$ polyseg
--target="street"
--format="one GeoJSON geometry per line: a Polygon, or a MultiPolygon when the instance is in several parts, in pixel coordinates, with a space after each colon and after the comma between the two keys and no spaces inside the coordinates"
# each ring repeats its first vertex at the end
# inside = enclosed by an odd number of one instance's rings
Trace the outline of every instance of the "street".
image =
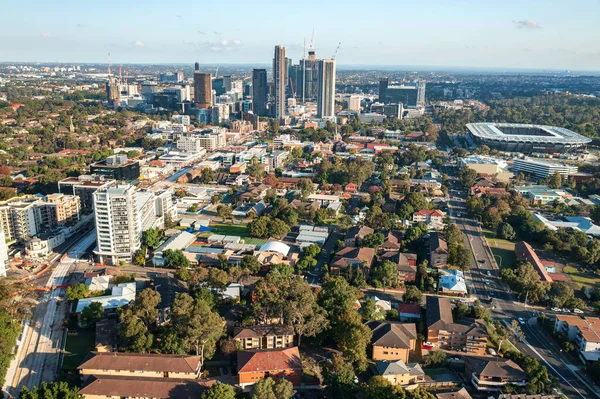
{"type": "MultiPolygon", "coordinates": [[[[25,326],[19,342],[17,344],[17,353],[8,370],[5,385],[2,390],[12,396],[16,397],[24,385],[30,388],[38,386],[43,382],[57,380],[60,366],[59,361],[60,355],[64,341],[65,330],[63,324],[67,311],[67,304],[64,288],[56,288],[43,294],[29,322],[24,322],[25,326]]],[[[96,237],[94,229],[74,243],[67,253],[54,269],[46,285],[49,288],[65,284],[71,268],[84,254],[87,249],[94,244],[96,237]]]]}
{"type": "MultiPolygon", "coordinates": [[[[484,306],[489,307],[493,318],[501,321],[506,325],[510,326],[512,321],[521,318],[528,321],[522,330],[525,335],[525,340],[516,344],[518,350],[539,360],[548,367],[548,371],[559,379],[561,391],[570,398],[583,397],[600,397],[599,393],[581,377],[582,373],[577,366],[569,364],[561,358],[560,349],[551,345],[549,340],[541,337],[541,333],[537,326],[536,317],[540,310],[526,305],[513,296],[505,282],[499,278],[499,269],[477,220],[469,218],[465,204],[466,194],[462,189],[449,189],[448,210],[453,222],[457,224],[465,236],[465,242],[468,248],[472,250],[473,256],[470,269],[465,275],[471,294],[481,298],[490,299],[490,303],[483,301],[484,306]]],[[[445,172],[450,176],[452,172],[451,168],[446,168],[445,172]]]]}

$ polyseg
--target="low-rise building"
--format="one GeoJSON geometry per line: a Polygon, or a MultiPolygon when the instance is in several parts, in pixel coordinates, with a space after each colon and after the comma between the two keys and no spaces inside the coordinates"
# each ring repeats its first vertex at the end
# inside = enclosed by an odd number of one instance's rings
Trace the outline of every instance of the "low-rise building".
{"type": "Polygon", "coordinates": [[[182,231],[177,233],[172,236],[155,250],[152,262],[154,266],[158,266],[160,267],[165,265],[165,260],[162,253],[166,250],[183,250],[192,244],[196,239],[196,235],[186,231],[182,231]]]}
{"type": "Polygon", "coordinates": [[[447,268],[448,250],[447,242],[443,239],[441,234],[437,232],[431,232],[429,240],[429,267],[441,269],[441,268],[447,268]]]}
{"type": "Polygon", "coordinates": [[[476,356],[465,356],[465,375],[468,379],[478,391],[493,391],[500,392],[505,385],[510,384],[520,387],[524,387],[527,382],[527,376],[521,367],[511,360],[503,358],[476,356]]]}
{"type": "Polygon", "coordinates": [[[127,377],[117,376],[92,376],[83,388],[79,390],[78,395],[80,395],[85,399],[117,399],[126,398],[149,399],[169,399],[192,398],[200,398],[202,395],[217,380],[207,380],[203,381],[190,379],[164,378],[127,377]]]}
{"type": "Polygon", "coordinates": [[[270,377],[276,380],[285,379],[291,382],[295,386],[300,386],[302,374],[302,362],[298,347],[290,347],[292,348],[268,350],[238,351],[237,355],[238,363],[238,374],[240,387],[244,388],[254,384],[265,378],[270,377]]]}
{"type": "Polygon", "coordinates": [[[522,241],[515,244],[515,249],[514,249],[517,260],[522,260],[530,263],[536,271],[540,277],[541,281],[545,283],[552,283],[553,279],[552,278],[541,261],[533,248],[525,241],[522,241]]]}
{"type": "Polygon", "coordinates": [[[558,202],[562,202],[566,198],[570,198],[573,196],[567,192],[563,190],[551,189],[546,186],[536,185],[531,186],[515,187],[514,189],[530,201],[532,205],[545,205],[551,203],[558,202]]]}
{"type": "Polygon", "coordinates": [[[512,163],[512,169],[516,174],[521,172],[533,176],[544,179],[557,173],[561,175],[565,178],[572,174],[577,173],[578,169],[576,165],[571,165],[545,160],[526,157],[527,158],[515,158],[512,163]]]}
{"type": "Polygon", "coordinates": [[[417,337],[416,326],[414,323],[408,323],[371,321],[366,324],[371,329],[373,333],[371,341],[372,349],[372,360],[381,360],[392,361],[401,360],[407,364],[410,352],[415,350],[417,337]]]}
{"type": "Polygon", "coordinates": [[[294,346],[294,332],[292,328],[288,326],[279,324],[270,324],[268,325],[259,325],[248,327],[236,327],[234,330],[233,338],[242,350],[263,349],[282,349],[294,346]]]}
{"type": "Polygon", "coordinates": [[[94,163],[90,166],[90,170],[91,174],[101,175],[109,179],[120,180],[127,180],[129,181],[138,179],[140,175],[140,165],[138,160],[129,160],[126,154],[117,154],[109,157],[102,161],[94,163]]]}
{"type": "Polygon", "coordinates": [[[582,358],[587,362],[600,361],[600,318],[596,317],[581,317],[573,315],[557,315],[554,330],[567,336],[569,340],[575,344],[577,350],[582,358]]]}
{"type": "Polygon", "coordinates": [[[352,226],[346,234],[344,241],[346,246],[359,246],[364,238],[366,236],[375,232],[373,229],[367,226],[352,226]]]}
{"type": "Polygon", "coordinates": [[[433,229],[443,228],[445,221],[445,213],[439,210],[421,210],[413,213],[413,223],[419,223],[419,222],[427,224],[428,228],[433,229]]]}
{"type": "Polygon", "coordinates": [[[458,295],[468,295],[467,287],[465,281],[463,272],[459,270],[449,270],[445,271],[442,271],[442,275],[440,278],[440,287],[443,293],[458,295]]]}
{"type": "Polygon", "coordinates": [[[136,291],[136,286],[135,282],[130,282],[128,283],[122,283],[112,287],[111,295],[107,295],[87,298],[83,298],[78,300],[76,309],[76,313],[80,313],[86,307],[93,303],[100,303],[104,310],[111,310],[128,304],[135,299],[136,291]]]}
{"type": "Polygon", "coordinates": [[[411,384],[415,384],[425,381],[425,374],[419,363],[412,363],[406,364],[401,360],[392,362],[384,361],[377,361],[376,364],[377,374],[390,382],[391,385],[396,386],[403,386],[411,384]]]}
{"type": "Polygon", "coordinates": [[[336,253],[330,265],[330,272],[333,273],[347,270],[350,267],[357,267],[363,270],[364,273],[368,275],[373,264],[375,256],[375,249],[363,247],[362,248],[356,247],[345,247],[336,253]]]}

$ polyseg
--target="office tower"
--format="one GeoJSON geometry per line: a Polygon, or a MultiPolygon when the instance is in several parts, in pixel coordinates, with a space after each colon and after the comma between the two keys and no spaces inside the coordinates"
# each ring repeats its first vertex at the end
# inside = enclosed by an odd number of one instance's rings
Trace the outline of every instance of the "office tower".
{"type": "Polygon", "coordinates": [[[231,75],[225,75],[222,77],[223,85],[225,92],[231,92],[233,88],[232,85],[232,80],[231,75]]]}
{"type": "Polygon", "coordinates": [[[348,104],[348,109],[352,111],[360,111],[361,109],[361,100],[362,100],[361,96],[356,95],[352,95],[349,97],[348,104]]]}
{"type": "Polygon", "coordinates": [[[0,226],[0,277],[6,277],[7,273],[6,272],[6,267],[8,260],[8,248],[6,242],[6,237],[3,230],[1,224],[0,226]]]}
{"type": "Polygon", "coordinates": [[[267,116],[267,98],[268,90],[267,77],[267,73],[266,69],[254,69],[252,77],[252,101],[253,111],[255,115],[262,116],[267,116]]]}
{"type": "Polygon", "coordinates": [[[379,87],[379,102],[384,103],[386,99],[387,95],[387,90],[389,83],[389,82],[388,78],[380,78],[379,87]]]}
{"type": "Polygon", "coordinates": [[[220,103],[214,105],[211,108],[211,123],[215,125],[228,122],[230,117],[230,108],[229,104],[224,104],[220,103]]]}
{"type": "Polygon", "coordinates": [[[425,90],[426,84],[425,80],[419,80],[417,84],[417,91],[418,89],[417,98],[417,105],[420,106],[425,106],[426,102],[425,101],[425,90]]]}
{"type": "Polygon", "coordinates": [[[197,108],[209,108],[212,104],[212,78],[210,73],[204,73],[200,72],[198,63],[195,64],[194,81],[194,101],[197,108]]]}
{"type": "Polygon", "coordinates": [[[222,78],[214,78],[212,82],[212,86],[216,96],[220,96],[226,92],[224,85],[224,79],[222,78]]]}
{"type": "Polygon", "coordinates": [[[317,101],[317,117],[324,118],[333,117],[335,113],[335,94],[336,70],[335,59],[329,60],[319,60],[319,91],[317,101]]]}
{"type": "Polygon", "coordinates": [[[282,119],[285,114],[285,89],[286,85],[285,78],[287,67],[285,53],[285,47],[279,45],[275,46],[273,65],[273,77],[275,96],[275,119],[282,119]]]}

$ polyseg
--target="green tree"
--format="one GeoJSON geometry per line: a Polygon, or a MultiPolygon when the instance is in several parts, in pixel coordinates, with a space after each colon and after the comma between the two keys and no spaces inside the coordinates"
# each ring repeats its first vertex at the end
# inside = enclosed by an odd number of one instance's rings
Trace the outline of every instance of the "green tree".
{"type": "Polygon", "coordinates": [[[396,264],[390,261],[384,261],[374,269],[374,280],[379,281],[384,288],[396,287],[399,282],[399,277],[397,268],[396,264]]]}
{"type": "Polygon", "coordinates": [[[77,387],[71,387],[65,382],[43,382],[40,386],[36,386],[31,390],[24,386],[19,394],[19,399],[80,399],[84,397],[78,394],[79,388],[77,387]]]}
{"type": "Polygon", "coordinates": [[[563,307],[574,299],[574,293],[573,289],[567,282],[563,281],[556,281],[552,282],[551,287],[548,293],[548,297],[553,306],[558,307],[563,307]]]}
{"type": "Polygon", "coordinates": [[[66,293],[68,300],[72,301],[84,298],[88,296],[90,292],[89,290],[89,286],[86,285],[82,283],[80,283],[67,287],[66,289],[66,293]]]}
{"type": "Polygon", "coordinates": [[[561,174],[557,172],[555,174],[548,178],[547,185],[548,183],[548,187],[556,189],[560,188],[563,184],[563,179],[561,174]]]}
{"type": "Polygon", "coordinates": [[[144,266],[146,262],[146,249],[147,248],[143,247],[135,253],[134,260],[134,264],[138,265],[139,266],[144,266]]]}
{"type": "Polygon", "coordinates": [[[223,222],[225,222],[232,214],[233,210],[230,206],[224,205],[219,205],[217,208],[217,215],[222,218],[223,222]]]}
{"type": "Polygon", "coordinates": [[[424,366],[426,367],[442,365],[446,362],[447,356],[445,352],[439,349],[435,349],[437,350],[430,351],[424,358],[424,366]]]}
{"type": "Polygon", "coordinates": [[[104,310],[102,304],[98,302],[92,302],[82,310],[80,318],[80,322],[82,326],[86,328],[89,327],[93,327],[97,321],[101,320],[104,314],[104,310]]]}
{"type": "Polygon", "coordinates": [[[236,397],[235,390],[233,386],[223,383],[217,381],[216,383],[212,385],[209,389],[202,393],[201,399],[235,399],[236,397]]]}
{"type": "Polygon", "coordinates": [[[163,251],[163,257],[165,260],[165,266],[172,268],[187,268],[190,266],[189,261],[185,256],[182,250],[177,249],[175,250],[167,249],[163,251]]]}
{"type": "Polygon", "coordinates": [[[285,236],[290,230],[290,226],[280,219],[271,219],[268,224],[268,237],[278,237],[280,238],[285,236]]]}
{"type": "Polygon", "coordinates": [[[303,256],[312,257],[310,258],[315,258],[320,254],[321,250],[319,246],[315,244],[313,244],[306,246],[303,250],[303,256]]]}
{"type": "Polygon", "coordinates": [[[251,274],[256,274],[261,271],[260,270],[262,266],[262,265],[258,259],[251,255],[247,255],[242,258],[240,265],[243,269],[247,269],[249,270],[251,274]]]}
{"type": "Polygon", "coordinates": [[[313,194],[315,190],[314,188],[314,184],[310,179],[306,178],[302,178],[298,180],[298,184],[297,185],[303,199],[307,199],[309,195],[313,194]]]}
{"type": "Polygon", "coordinates": [[[205,184],[213,182],[215,179],[215,174],[213,170],[213,169],[206,167],[201,170],[201,174],[200,178],[201,182],[205,184]]]}
{"type": "Polygon", "coordinates": [[[498,227],[496,235],[501,238],[507,240],[513,240],[516,238],[516,234],[514,230],[510,224],[505,222],[503,222],[498,225],[498,227]]]}
{"type": "Polygon", "coordinates": [[[267,216],[262,216],[250,222],[247,226],[248,233],[251,237],[262,238],[267,238],[269,235],[269,223],[271,220],[271,218],[267,216]]]}
{"type": "Polygon", "coordinates": [[[160,244],[160,232],[158,228],[152,228],[148,229],[142,233],[142,244],[147,247],[153,249],[157,249],[160,244]]]}
{"type": "Polygon", "coordinates": [[[363,316],[366,321],[375,320],[384,320],[385,316],[384,312],[376,305],[375,301],[371,298],[366,298],[362,305],[361,309],[363,316]]]}
{"type": "Polygon", "coordinates": [[[352,397],[351,393],[354,389],[354,380],[356,376],[352,364],[345,359],[338,353],[334,353],[329,363],[325,365],[323,374],[327,395],[325,396],[332,398],[345,398],[352,397]]]}
{"type": "Polygon", "coordinates": [[[377,233],[372,233],[365,236],[362,241],[362,246],[365,247],[376,248],[384,243],[385,238],[383,234],[379,232],[375,232],[377,233]]]}
{"type": "Polygon", "coordinates": [[[474,185],[475,182],[478,177],[478,172],[473,169],[466,167],[465,166],[458,174],[459,179],[462,186],[468,188],[474,185]]]}
{"type": "Polygon", "coordinates": [[[422,292],[415,286],[408,286],[406,289],[405,293],[403,295],[403,301],[406,303],[420,303],[422,299],[422,292]]]}
{"type": "Polygon", "coordinates": [[[188,350],[193,350],[201,358],[200,363],[201,369],[204,365],[205,359],[210,359],[214,354],[217,343],[224,333],[224,321],[217,312],[214,312],[206,301],[195,299],[187,294],[179,293],[174,298],[169,319],[170,328],[177,333],[184,343],[188,350]]]}
{"type": "Polygon", "coordinates": [[[252,396],[252,399],[290,399],[294,396],[295,392],[293,388],[293,385],[290,381],[283,379],[276,381],[270,377],[266,377],[255,384],[252,396]]]}

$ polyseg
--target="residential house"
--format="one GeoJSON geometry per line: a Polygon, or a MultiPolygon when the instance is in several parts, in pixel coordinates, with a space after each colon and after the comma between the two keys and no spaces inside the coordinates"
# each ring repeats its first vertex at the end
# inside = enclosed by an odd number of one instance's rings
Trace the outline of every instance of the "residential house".
{"type": "Polygon", "coordinates": [[[104,375],[100,376],[93,375],[90,379],[88,383],[77,393],[85,399],[117,399],[126,398],[149,399],[169,399],[192,398],[200,398],[207,389],[217,381],[215,380],[207,380],[203,381],[191,379],[159,378],[129,377],[104,375]]]}
{"type": "Polygon", "coordinates": [[[288,326],[279,324],[272,324],[268,325],[259,325],[248,327],[236,327],[234,330],[233,338],[242,350],[261,349],[279,349],[288,348],[294,346],[294,332],[292,328],[288,326]]]}
{"type": "Polygon", "coordinates": [[[405,364],[402,360],[392,362],[384,361],[377,361],[376,363],[377,375],[382,377],[386,380],[390,382],[391,385],[396,386],[404,386],[425,381],[425,373],[418,363],[405,364]]]}
{"type": "Polygon", "coordinates": [[[522,241],[515,244],[515,249],[514,249],[517,259],[529,262],[533,267],[536,271],[540,277],[541,281],[545,283],[552,283],[553,279],[549,274],[544,265],[537,255],[534,249],[525,241],[522,241]]]}
{"type": "Polygon", "coordinates": [[[428,296],[426,300],[426,310],[427,340],[442,349],[459,350],[474,354],[485,354],[487,338],[487,332],[485,324],[482,320],[468,319],[463,319],[454,323],[452,312],[452,307],[449,298],[441,297],[432,297],[428,296]]]}
{"type": "Polygon", "coordinates": [[[295,386],[300,386],[302,373],[302,363],[299,352],[298,347],[290,347],[292,348],[269,350],[237,351],[239,385],[243,388],[254,384],[266,377],[270,377],[276,380],[285,379],[291,382],[295,386]]]}
{"type": "Polygon", "coordinates": [[[464,296],[468,295],[467,287],[465,281],[463,272],[459,270],[448,270],[446,271],[442,271],[442,275],[440,278],[440,287],[442,292],[447,294],[456,295],[460,295],[464,296]]]}
{"type": "Polygon", "coordinates": [[[199,378],[200,372],[200,356],[177,355],[163,354],[148,354],[113,352],[90,352],[78,368],[80,374],[85,382],[89,376],[109,376],[132,377],[157,378],[194,379],[199,378]]]}
{"type": "Polygon", "coordinates": [[[557,315],[554,330],[567,336],[569,341],[573,342],[581,357],[587,362],[600,361],[600,318],[596,317],[581,317],[574,315],[557,315]]]}
{"type": "Polygon", "coordinates": [[[527,374],[514,361],[503,358],[472,356],[465,356],[465,375],[468,379],[478,391],[501,391],[505,385],[510,384],[520,387],[524,387],[527,382],[527,374]]]}
{"type": "Polygon", "coordinates": [[[367,226],[352,226],[348,231],[344,239],[345,245],[351,247],[355,246],[359,246],[364,238],[368,235],[374,233],[373,229],[367,226]]]}
{"type": "Polygon", "coordinates": [[[106,295],[102,296],[79,299],[77,303],[76,313],[80,313],[84,308],[95,302],[100,303],[104,310],[112,310],[128,304],[135,299],[136,293],[136,282],[121,283],[111,288],[111,295],[106,295]]]}
{"type": "Polygon", "coordinates": [[[311,202],[302,201],[298,199],[295,199],[291,201],[289,205],[293,208],[298,211],[300,215],[305,216],[306,216],[312,212],[316,212],[320,207],[319,203],[315,201],[311,202]]]}
{"type": "Polygon", "coordinates": [[[383,244],[379,246],[379,251],[386,251],[390,252],[395,251],[400,251],[401,247],[401,237],[400,232],[389,231],[385,236],[383,244]]]}
{"type": "Polygon", "coordinates": [[[332,273],[347,270],[350,266],[362,268],[366,275],[368,274],[374,262],[375,254],[375,249],[371,248],[345,247],[336,253],[330,265],[330,272],[332,273]]]}
{"type": "Polygon", "coordinates": [[[478,184],[474,184],[471,188],[471,195],[476,197],[480,197],[484,195],[489,196],[507,197],[510,196],[510,192],[509,192],[503,187],[495,188],[497,187],[490,187],[482,186],[478,184]]]}
{"type": "Polygon", "coordinates": [[[278,186],[279,188],[288,189],[296,189],[300,178],[296,177],[279,177],[278,180],[278,186]]]}
{"type": "Polygon", "coordinates": [[[437,232],[431,232],[429,242],[429,267],[436,268],[447,268],[448,250],[447,242],[443,239],[441,234],[437,232]]]}
{"type": "Polygon", "coordinates": [[[431,229],[438,229],[444,227],[445,217],[445,213],[439,210],[435,209],[436,210],[421,210],[413,213],[413,223],[424,223],[431,229]]]}
{"type": "Polygon", "coordinates": [[[408,323],[371,321],[366,324],[373,332],[371,341],[372,351],[372,360],[383,360],[392,361],[401,360],[407,364],[410,352],[415,350],[417,337],[416,326],[414,323],[408,323]]]}
{"type": "MultiPolygon", "coordinates": [[[[453,391],[438,393],[435,394],[436,399],[472,399],[471,395],[469,394],[467,390],[463,387],[456,391],[453,391]]],[[[543,398],[538,398],[541,399],[543,398]]]]}
{"type": "Polygon", "coordinates": [[[262,183],[248,189],[249,190],[239,196],[239,201],[244,202],[258,202],[264,198],[267,192],[267,191],[272,188],[268,185],[262,183]]]}
{"type": "Polygon", "coordinates": [[[95,331],[95,352],[115,352],[117,349],[117,345],[118,339],[117,335],[118,331],[116,319],[103,319],[96,322],[95,331]]]}

